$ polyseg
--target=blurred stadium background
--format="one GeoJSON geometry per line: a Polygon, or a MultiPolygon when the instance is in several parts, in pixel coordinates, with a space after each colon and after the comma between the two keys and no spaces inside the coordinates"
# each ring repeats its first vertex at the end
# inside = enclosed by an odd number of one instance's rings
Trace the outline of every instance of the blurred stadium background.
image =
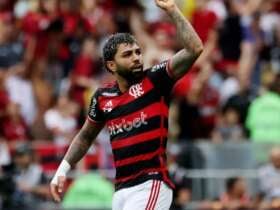
{"type": "MultiPolygon", "coordinates": [[[[52,203],[48,189],[48,183],[65,152],[71,140],[82,124],[87,112],[87,107],[91,94],[100,84],[112,81],[112,77],[102,66],[101,51],[103,42],[110,34],[118,32],[130,32],[134,34],[143,48],[145,65],[148,67],[169,57],[181,47],[176,38],[176,30],[164,13],[157,8],[153,0],[0,0],[0,210],[97,209],[95,210],[110,209],[113,187],[112,180],[114,173],[107,131],[103,130],[86,156],[71,173],[64,200],[61,204],[52,203]]],[[[173,90],[170,114],[170,124],[168,157],[171,175],[177,186],[171,210],[188,209],[280,209],[280,34],[280,0],[177,0],[178,5],[197,31],[204,43],[205,50],[189,73],[177,83],[173,90]]]]}

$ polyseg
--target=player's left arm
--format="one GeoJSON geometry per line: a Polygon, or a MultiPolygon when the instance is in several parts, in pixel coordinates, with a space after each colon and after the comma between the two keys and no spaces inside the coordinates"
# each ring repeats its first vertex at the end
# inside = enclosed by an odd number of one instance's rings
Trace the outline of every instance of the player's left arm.
{"type": "Polygon", "coordinates": [[[169,68],[171,72],[169,72],[173,77],[176,80],[182,77],[188,71],[195,61],[203,51],[203,45],[201,40],[189,21],[186,19],[173,0],[155,0],[157,6],[164,10],[171,18],[176,27],[180,43],[182,44],[184,48],[178,52],[172,57],[170,61],[169,68]]]}

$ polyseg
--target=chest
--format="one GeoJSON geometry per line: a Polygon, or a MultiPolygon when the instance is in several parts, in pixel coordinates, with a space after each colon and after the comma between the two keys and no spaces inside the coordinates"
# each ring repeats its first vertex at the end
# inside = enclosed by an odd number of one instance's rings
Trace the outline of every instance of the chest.
{"type": "Polygon", "coordinates": [[[113,97],[105,97],[100,100],[100,108],[106,120],[106,126],[108,129],[111,136],[115,136],[119,134],[124,134],[133,132],[137,130],[149,129],[149,126],[156,121],[160,123],[160,119],[163,115],[167,117],[168,110],[167,105],[162,98],[152,86],[148,83],[143,82],[130,87],[128,91],[123,94],[113,97]]]}

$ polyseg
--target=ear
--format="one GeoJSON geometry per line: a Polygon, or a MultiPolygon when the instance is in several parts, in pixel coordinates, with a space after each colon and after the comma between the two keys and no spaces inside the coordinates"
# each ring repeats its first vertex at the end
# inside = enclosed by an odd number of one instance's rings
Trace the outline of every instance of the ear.
{"type": "Polygon", "coordinates": [[[113,73],[116,71],[117,67],[115,62],[113,61],[107,61],[106,64],[107,68],[113,73]]]}

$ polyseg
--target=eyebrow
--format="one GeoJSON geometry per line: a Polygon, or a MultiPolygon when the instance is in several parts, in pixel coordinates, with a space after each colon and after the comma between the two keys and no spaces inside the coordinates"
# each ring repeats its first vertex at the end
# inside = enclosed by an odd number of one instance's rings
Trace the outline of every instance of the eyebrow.
{"type": "Polygon", "coordinates": [[[135,50],[135,51],[140,50],[141,52],[141,48],[139,47],[136,48],[131,50],[126,50],[120,53],[123,55],[124,54],[129,53],[135,50]]]}

